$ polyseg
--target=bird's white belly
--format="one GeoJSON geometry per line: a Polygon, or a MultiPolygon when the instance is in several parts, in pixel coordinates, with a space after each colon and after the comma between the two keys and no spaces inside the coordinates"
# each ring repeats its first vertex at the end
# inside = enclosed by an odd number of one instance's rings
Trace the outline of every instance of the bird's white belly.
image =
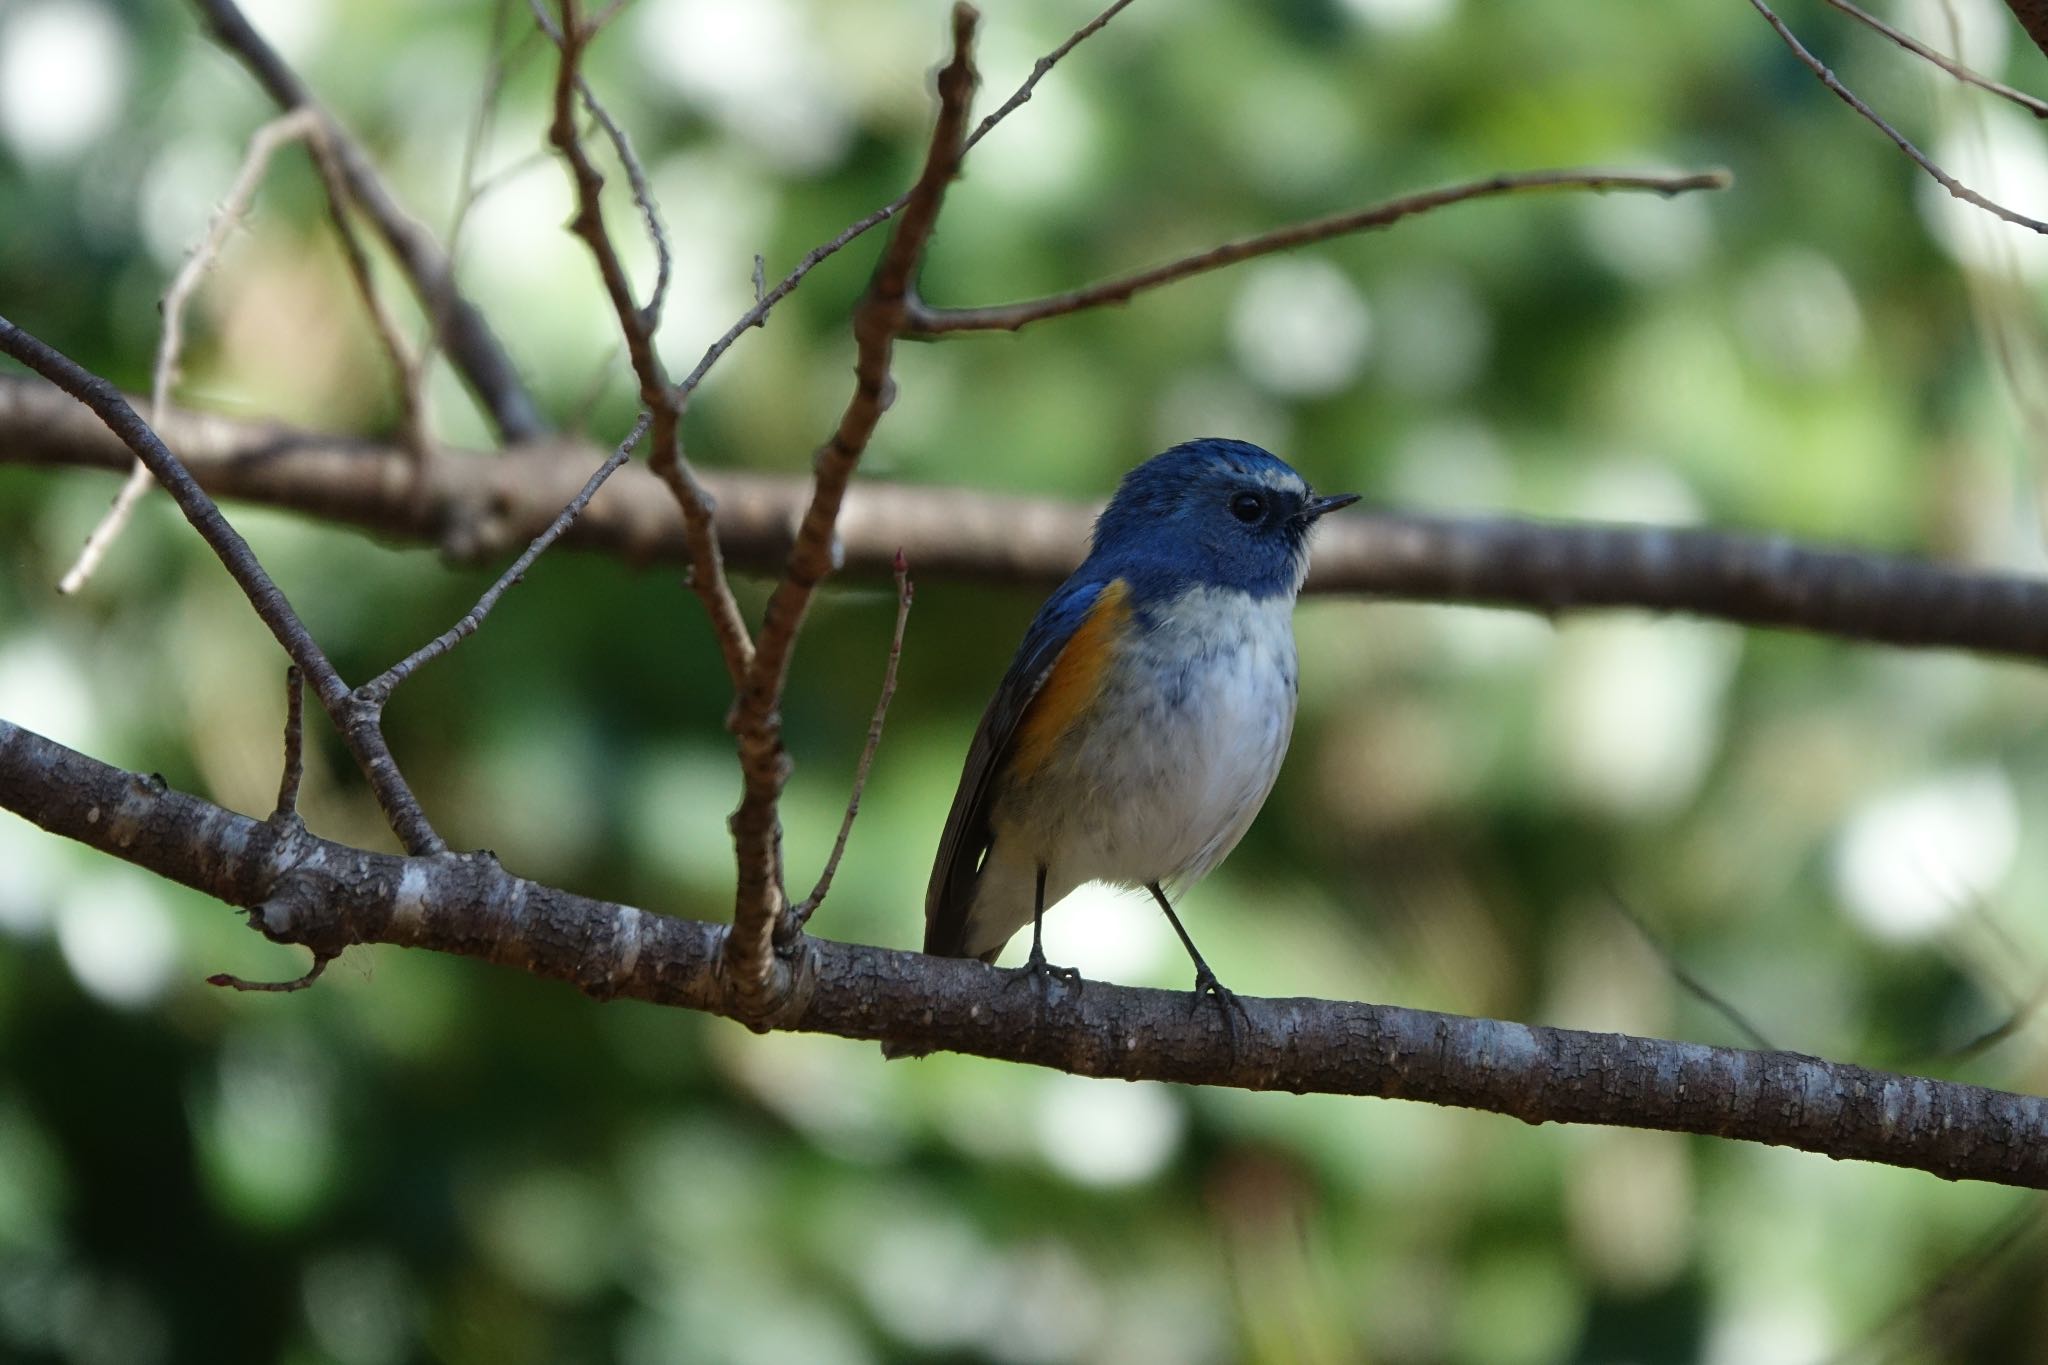
{"type": "Polygon", "coordinates": [[[1061,759],[1017,801],[1015,811],[1048,869],[1048,903],[1081,882],[1189,884],[1215,866],[1242,837],[1273,785],[1287,747],[1296,705],[1296,659],[1289,596],[1256,600],[1240,592],[1200,588],[1156,615],[1153,629],[1133,637],[1110,671],[1088,721],[1062,745],[1061,759]]]}

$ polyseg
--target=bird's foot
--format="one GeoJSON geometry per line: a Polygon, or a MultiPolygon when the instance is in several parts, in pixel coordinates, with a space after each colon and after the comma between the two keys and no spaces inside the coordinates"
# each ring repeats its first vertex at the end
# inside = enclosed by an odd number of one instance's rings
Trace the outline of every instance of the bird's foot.
{"type": "Polygon", "coordinates": [[[1213,1000],[1219,1012],[1226,1030],[1234,1035],[1236,1019],[1242,1019],[1249,1028],[1250,1020],[1248,1011],[1236,994],[1223,985],[1205,963],[1198,966],[1190,1013],[1200,1009],[1204,998],[1213,1000]]]}
{"type": "Polygon", "coordinates": [[[1045,957],[1041,945],[1034,943],[1032,951],[1025,964],[1010,970],[1008,986],[1028,981],[1039,994],[1045,994],[1051,982],[1055,980],[1072,987],[1078,993],[1084,984],[1082,974],[1075,968],[1050,964],[1045,957]]]}

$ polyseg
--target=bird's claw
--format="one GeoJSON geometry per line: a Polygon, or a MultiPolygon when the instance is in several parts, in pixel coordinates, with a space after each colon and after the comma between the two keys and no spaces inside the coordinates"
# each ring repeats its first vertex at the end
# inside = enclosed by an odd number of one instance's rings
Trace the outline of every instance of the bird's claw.
{"type": "Polygon", "coordinates": [[[1233,1013],[1249,1027],[1250,1019],[1248,1011],[1237,995],[1222,984],[1204,963],[1198,968],[1190,1010],[1191,1014],[1200,1009],[1205,998],[1215,1002],[1227,1031],[1234,1031],[1233,1013]]]}
{"type": "Polygon", "coordinates": [[[1077,968],[1050,964],[1036,944],[1025,964],[1010,970],[1008,986],[1029,980],[1037,991],[1044,993],[1049,982],[1056,980],[1071,987],[1078,993],[1083,985],[1083,978],[1077,968]]]}

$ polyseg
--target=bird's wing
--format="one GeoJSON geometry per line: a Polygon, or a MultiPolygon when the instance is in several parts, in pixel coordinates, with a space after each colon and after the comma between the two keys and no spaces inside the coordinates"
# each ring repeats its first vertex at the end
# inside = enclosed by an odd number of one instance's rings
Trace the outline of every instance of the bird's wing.
{"type": "Polygon", "coordinates": [[[1087,576],[1084,568],[1053,594],[1033,619],[971,742],[961,779],[939,845],[927,895],[925,952],[951,956],[964,952],[967,917],[984,857],[991,843],[990,815],[995,793],[994,777],[1009,762],[1033,769],[1045,761],[1060,733],[1096,694],[1110,641],[1129,613],[1126,581],[1087,576]]]}

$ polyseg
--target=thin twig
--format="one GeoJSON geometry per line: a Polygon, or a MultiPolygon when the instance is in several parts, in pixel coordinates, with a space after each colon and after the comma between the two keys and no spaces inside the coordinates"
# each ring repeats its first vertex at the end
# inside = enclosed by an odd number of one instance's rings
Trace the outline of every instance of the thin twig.
{"type": "Polygon", "coordinates": [[[272,821],[283,821],[296,817],[298,800],[303,778],[303,708],[304,676],[297,664],[288,665],[286,676],[286,714],[283,738],[283,759],[279,791],[272,821]]]}
{"type": "Polygon", "coordinates": [[[441,348],[484,408],[501,439],[515,443],[540,437],[548,430],[515,367],[480,311],[459,293],[449,261],[426,230],[401,209],[377,175],[368,157],[314,98],[305,83],[260,36],[232,0],[192,0],[216,41],[243,63],[276,104],[285,109],[312,108],[321,119],[351,198],[373,225],[411,285],[426,316],[441,322],[441,348]]]}
{"type": "Polygon", "coordinates": [[[1665,965],[1672,977],[1681,987],[1723,1018],[1752,1046],[1766,1051],[1775,1050],[1775,1045],[1732,1004],[1708,986],[1685,966],[1670,947],[1651,927],[1613,885],[1605,888],[1610,903],[1634,928],[1642,940],[1665,965]]]}
{"type": "Polygon", "coordinates": [[[1795,56],[1833,93],[1862,117],[1883,133],[1907,156],[1952,196],[1986,211],[2006,221],[2039,233],[2048,234],[2048,223],[2017,212],[1994,201],[1963,184],[1944,170],[1851,90],[1803,44],[1765,0],[1750,0],[1751,5],[1769,24],[1795,56]]]}
{"type": "Polygon", "coordinates": [[[394,690],[423,665],[453,649],[459,642],[474,634],[505,592],[522,580],[537,559],[569,528],[610,476],[623,465],[648,428],[651,418],[644,409],[627,436],[550,524],[481,596],[474,607],[449,629],[356,690],[358,699],[382,708],[394,690]]]}
{"type": "Polygon", "coordinates": [[[828,893],[847,845],[882,734],[888,709],[896,689],[898,669],[914,592],[903,552],[899,548],[894,565],[897,605],[882,685],[856,769],[850,796],[835,840],[819,878],[810,895],[794,908],[778,938],[787,940],[803,930],[828,893]]]}
{"type": "Polygon", "coordinates": [[[240,534],[226,521],[213,501],[113,385],[0,316],[0,348],[93,410],[145,465],[216,554],[289,658],[301,668],[367,779],[392,829],[411,853],[430,854],[446,851],[446,844],[433,829],[395,763],[375,717],[358,706],[346,684],[240,534]]]}
{"type": "Polygon", "coordinates": [[[2019,106],[2038,119],[2048,119],[2048,102],[1984,75],[1949,57],[1847,0],[1825,0],[1835,9],[1872,29],[1903,49],[1927,61],[1963,83],[1975,86],[2019,106]]]}
{"type": "Polygon", "coordinates": [[[1498,175],[1412,194],[1369,207],[1288,226],[1224,244],[1167,263],[1052,296],[1007,305],[973,308],[932,308],[913,296],[909,304],[910,323],[905,336],[923,339],[963,331],[1016,330],[1043,319],[1130,300],[1136,294],[1249,259],[1357,233],[1386,228],[1402,220],[1459,202],[1512,194],[1565,190],[1654,192],[1668,197],[1688,191],[1725,189],[1733,180],[1725,169],[1676,176],[1590,170],[1545,170],[1498,175]]]}
{"type": "Polygon", "coordinates": [[[738,744],[743,781],[742,801],[730,821],[738,864],[733,931],[726,944],[725,961],[742,996],[757,996],[772,989],[774,934],[785,912],[778,802],[789,772],[779,711],[794,644],[816,587],[834,568],[835,527],[848,484],[894,391],[890,370],[895,340],[905,327],[910,290],[949,185],[958,172],[976,75],[971,52],[980,15],[962,0],[952,10],[952,58],[937,76],[939,108],[924,166],[895,225],[866,295],[855,309],[852,326],[857,344],[855,389],[834,432],[815,454],[813,491],[782,577],[766,605],[752,665],[745,673],[730,723],[738,744]]]}
{"type": "MultiPolygon", "coordinates": [[[[183,344],[183,325],[186,306],[205,273],[212,268],[234,227],[242,221],[276,151],[286,143],[306,137],[316,125],[314,115],[303,109],[267,122],[252,136],[242,164],[202,238],[178,270],[162,302],[163,321],[153,370],[150,415],[153,426],[162,420],[177,375],[183,344]]],[[[127,523],[134,507],[152,482],[147,467],[138,460],[105,515],[90,533],[76,561],[61,579],[57,591],[68,595],[81,590],[127,523]]]]}
{"type": "Polygon", "coordinates": [[[349,273],[390,366],[401,405],[401,427],[406,447],[413,457],[413,472],[416,491],[424,487],[434,447],[423,379],[423,366],[405,339],[397,320],[379,292],[369,258],[349,218],[353,194],[322,124],[308,141],[328,202],[330,218],[340,242],[349,273]]]}
{"type": "Polygon", "coordinates": [[[1057,47],[1036,61],[1030,74],[1019,88],[1001,105],[984,118],[966,138],[962,148],[963,155],[974,147],[990,132],[1013,112],[1031,99],[1037,86],[1050,71],[1078,45],[1098,32],[1130,4],[1133,0],[1116,0],[1105,9],[1075,31],[1057,47]]]}
{"type": "Polygon", "coordinates": [[[339,954],[314,951],[310,967],[301,977],[283,981],[252,981],[227,973],[218,973],[205,978],[208,985],[240,992],[292,993],[312,986],[323,974],[329,964],[337,958],[339,954]]]}
{"type": "MultiPolygon", "coordinates": [[[[763,326],[773,307],[791,292],[816,266],[862,235],[901,212],[909,200],[909,192],[854,222],[832,239],[812,249],[771,290],[762,291],[761,264],[756,258],[756,303],[710,346],[676,388],[685,402],[724,353],[749,329],[763,326]]],[[[986,117],[963,142],[963,155],[1027,100],[1045,75],[1080,43],[1098,32],[1133,0],[1117,0],[1073,33],[1057,47],[1034,63],[1031,73],[1006,102],[986,117]]]]}
{"type": "Polygon", "coordinates": [[[652,415],[650,469],[664,481],[681,510],[691,547],[689,583],[707,610],[729,678],[737,688],[754,662],[754,645],[724,572],[711,501],[682,452],[680,438],[681,396],[670,384],[654,343],[652,320],[633,300],[631,284],[604,221],[601,197],[604,181],[576,128],[575,110],[585,91],[579,64],[592,32],[578,21],[576,0],[562,0],[562,23],[556,29],[538,0],[532,0],[538,22],[560,49],[549,138],[570,170],[578,205],[569,229],[584,240],[591,251],[616,316],[638,382],[642,404],[652,415]]]}

